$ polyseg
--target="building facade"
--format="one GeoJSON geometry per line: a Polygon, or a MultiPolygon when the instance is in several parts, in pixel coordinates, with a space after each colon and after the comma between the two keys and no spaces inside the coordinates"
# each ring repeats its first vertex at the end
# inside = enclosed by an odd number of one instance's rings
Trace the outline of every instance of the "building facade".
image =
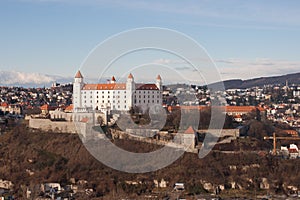
{"type": "Polygon", "coordinates": [[[85,84],[83,77],[80,71],[78,71],[74,78],[73,91],[73,98],[74,112],[84,112],[88,110],[110,110],[127,111],[134,107],[139,107],[144,110],[154,105],[162,105],[162,80],[159,74],[157,77],[155,83],[144,84],[142,83],[136,83],[132,74],[129,74],[125,83],[117,83],[115,77],[112,77],[108,83],[92,84],[85,84]]]}

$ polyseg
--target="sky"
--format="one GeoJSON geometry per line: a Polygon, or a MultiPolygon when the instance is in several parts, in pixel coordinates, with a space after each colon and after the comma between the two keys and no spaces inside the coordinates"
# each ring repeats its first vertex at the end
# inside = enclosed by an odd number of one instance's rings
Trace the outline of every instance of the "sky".
{"type": "MultiPolygon", "coordinates": [[[[87,57],[96,46],[112,36],[128,30],[145,27],[158,27],[175,30],[193,39],[203,47],[208,56],[216,65],[220,75],[223,80],[238,78],[247,79],[256,77],[277,75],[300,72],[300,1],[296,0],[283,1],[279,0],[253,0],[249,1],[237,0],[189,0],[185,1],[171,0],[75,0],[0,0],[0,71],[8,71],[39,74],[47,74],[68,77],[73,77],[77,70],[82,68],[87,57]]],[[[163,53],[150,53],[150,55],[142,58],[140,54],[130,57],[123,62],[118,62],[119,68],[123,67],[127,70],[122,71],[122,75],[126,74],[136,64],[145,66],[145,70],[136,74],[141,74],[150,68],[151,62],[162,65],[168,76],[168,67],[177,69],[176,74],[186,73],[186,76],[193,76],[193,70],[186,71],[186,63],[180,62],[176,56],[163,53]],[[134,63],[139,58],[149,64],[134,63]]],[[[115,66],[111,73],[121,76],[119,69],[115,66]]],[[[169,75],[169,82],[172,82],[173,75],[169,75]]],[[[173,82],[180,81],[174,77],[173,82]]],[[[159,67],[155,70],[159,73],[159,67]]],[[[97,71],[97,76],[101,76],[97,71]]]]}

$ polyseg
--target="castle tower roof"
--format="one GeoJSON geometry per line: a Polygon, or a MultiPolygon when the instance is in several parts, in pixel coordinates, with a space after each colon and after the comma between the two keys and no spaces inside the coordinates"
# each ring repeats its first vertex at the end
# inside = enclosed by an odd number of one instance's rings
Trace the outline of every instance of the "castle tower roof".
{"type": "Polygon", "coordinates": [[[81,73],[79,69],[75,76],[75,78],[83,78],[82,74],[81,73]]]}
{"type": "Polygon", "coordinates": [[[133,75],[131,73],[128,75],[128,79],[129,78],[133,79],[133,75]]]}
{"type": "Polygon", "coordinates": [[[161,76],[159,74],[156,79],[159,80],[161,80],[161,76]]]}

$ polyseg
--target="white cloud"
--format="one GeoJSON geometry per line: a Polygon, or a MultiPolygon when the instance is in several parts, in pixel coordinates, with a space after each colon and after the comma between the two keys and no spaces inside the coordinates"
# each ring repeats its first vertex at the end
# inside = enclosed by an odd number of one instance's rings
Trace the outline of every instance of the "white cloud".
{"type": "Polygon", "coordinates": [[[55,81],[62,83],[68,83],[70,82],[74,79],[69,77],[64,77],[53,75],[49,75],[37,73],[30,73],[15,71],[0,71],[0,85],[12,85],[31,86],[41,86],[43,85],[48,86],[55,81]]]}
{"type": "Polygon", "coordinates": [[[236,78],[246,79],[267,76],[279,75],[295,73],[300,72],[300,61],[277,60],[270,59],[266,58],[260,58],[253,60],[234,59],[220,60],[215,60],[219,69],[224,80],[236,78]]]}
{"type": "Polygon", "coordinates": [[[185,60],[175,59],[171,59],[159,58],[161,59],[154,60],[153,63],[158,64],[166,65],[171,64],[188,64],[185,60]]]}

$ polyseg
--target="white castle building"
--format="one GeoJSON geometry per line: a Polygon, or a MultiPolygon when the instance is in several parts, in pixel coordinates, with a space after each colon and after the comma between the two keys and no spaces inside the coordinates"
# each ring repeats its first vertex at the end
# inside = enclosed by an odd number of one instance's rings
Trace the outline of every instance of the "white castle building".
{"type": "Polygon", "coordinates": [[[75,76],[73,87],[73,100],[74,112],[85,112],[88,110],[112,110],[127,111],[136,106],[140,107],[144,110],[149,107],[153,105],[162,105],[162,80],[159,74],[156,79],[156,83],[145,84],[141,83],[135,83],[133,75],[130,73],[128,76],[126,83],[117,83],[114,76],[108,83],[92,84],[85,84],[82,75],[80,71],[78,71],[75,76]]]}

